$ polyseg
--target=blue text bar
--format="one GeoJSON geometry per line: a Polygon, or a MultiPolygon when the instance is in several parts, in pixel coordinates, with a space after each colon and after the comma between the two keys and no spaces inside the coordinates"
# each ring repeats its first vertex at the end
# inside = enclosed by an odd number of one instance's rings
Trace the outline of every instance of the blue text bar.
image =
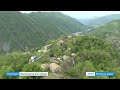
{"type": "Polygon", "coordinates": [[[95,72],[95,76],[114,76],[114,72],[95,72]]]}
{"type": "Polygon", "coordinates": [[[6,76],[19,76],[19,72],[6,72],[6,76]]]}

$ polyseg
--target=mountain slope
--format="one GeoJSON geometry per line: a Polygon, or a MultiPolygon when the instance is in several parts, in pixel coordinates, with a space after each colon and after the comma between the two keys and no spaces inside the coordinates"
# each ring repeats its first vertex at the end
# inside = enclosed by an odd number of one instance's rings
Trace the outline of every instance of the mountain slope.
{"type": "Polygon", "coordinates": [[[114,47],[116,47],[120,49],[120,20],[118,19],[119,20],[114,20],[110,22],[99,27],[95,28],[89,32],[88,33],[88,34],[92,34],[104,40],[111,41],[113,43],[114,47]]]}
{"type": "Polygon", "coordinates": [[[25,49],[25,47],[30,47],[30,48],[35,46],[38,44],[36,43],[40,43],[37,41],[45,42],[43,41],[47,39],[46,38],[44,39],[43,37],[44,33],[42,33],[42,31],[31,22],[26,16],[19,12],[11,11],[1,11],[0,14],[0,22],[1,20],[0,29],[0,47],[1,51],[7,51],[15,49],[22,50],[20,49],[25,49]],[[37,38],[38,40],[35,39],[37,38]]]}
{"type": "Polygon", "coordinates": [[[86,28],[86,26],[80,23],[72,18],[69,17],[69,20],[68,17],[60,13],[47,13],[47,14],[43,12],[39,12],[28,14],[24,14],[17,11],[0,11],[0,52],[7,52],[15,50],[25,50],[26,48],[30,49],[42,46],[43,45],[50,39],[56,38],[62,35],[71,34],[69,33],[80,31],[84,29],[82,28],[86,28]],[[63,23],[63,20],[65,20],[65,23],[63,23]],[[64,19],[61,19],[62,17],[64,19]],[[59,18],[60,16],[61,18],[59,18]]]}
{"type": "Polygon", "coordinates": [[[109,22],[113,20],[120,19],[120,14],[110,14],[112,15],[108,15],[96,18],[97,19],[78,19],[80,22],[86,25],[93,26],[99,26],[109,22]]]}
{"type": "Polygon", "coordinates": [[[60,30],[61,32],[61,34],[68,34],[66,35],[76,32],[83,31],[88,27],[80,23],[76,20],[75,19],[63,14],[59,12],[33,12],[29,14],[26,15],[33,20],[34,20],[36,25],[41,28],[48,34],[50,35],[48,36],[53,36],[57,37],[55,36],[59,35],[59,32],[56,30],[60,30]],[[53,30],[53,32],[49,31],[52,30],[53,30]],[[54,34],[55,33],[57,34],[54,34]]]}

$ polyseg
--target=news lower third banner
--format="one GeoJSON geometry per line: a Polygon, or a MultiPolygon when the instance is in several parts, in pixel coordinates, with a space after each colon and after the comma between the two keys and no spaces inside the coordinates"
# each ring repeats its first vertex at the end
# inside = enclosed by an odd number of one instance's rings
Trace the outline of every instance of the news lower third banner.
{"type": "Polygon", "coordinates": [[[86,72],[86,76],[114,76],[114,72],[86,72]]]}
{"type": "Polygon", "coordinates": [[[6,76],[48,76],[48,72],[6,72],[6,76]]]}
{"type": "MultiPolygon", "coordinates": [[[[6,72],[6,76],[48,76],[48,72],[6,72]]],[[[114,72],[86,72],[86,76],[114,76],[114,72]]]]}

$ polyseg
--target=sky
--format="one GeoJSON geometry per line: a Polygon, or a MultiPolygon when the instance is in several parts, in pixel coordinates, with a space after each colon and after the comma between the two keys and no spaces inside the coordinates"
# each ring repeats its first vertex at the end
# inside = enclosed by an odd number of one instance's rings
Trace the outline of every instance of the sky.
{"type": "MultiPolygon", "coordinates": [[[[74,18],[90,18],[99,17],[112,14],[120,14],[120,11],[59,11],[74,18]]],[[[23,11],[21,12],[28,13],[33,12],[33,11],[23,11]]],[[[34,13],[35,12],[37,11],[34,11],[34,13]]],[[[44,12],[44,11],[43,10],[43,12],[44,12]]]]}

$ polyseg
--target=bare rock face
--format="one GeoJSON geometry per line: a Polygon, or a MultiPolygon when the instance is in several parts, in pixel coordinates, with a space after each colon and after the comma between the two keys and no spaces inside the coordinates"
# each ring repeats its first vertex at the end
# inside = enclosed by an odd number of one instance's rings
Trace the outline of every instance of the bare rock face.
{"type": "Polygon", "coordinates": [[[76,57],[76,54],[74,53],[71,54],[72,57],[76,57]]]}
{"type": "Polygon", "coordinates": [[[42,64],[41,67],[43,70],[48,70],[50,66],[49,64],[42,64]]]}
{"type": "Polygon", "coordinates": [[[47,48],[47,50],[52,48],[52,44],[50,44],[46,46],[47,48]]]}
{"type": "Polygon", "coordinates": [[[51,57],[50,60],[50,62],[59,64],[59,61],[57,61],[57,58],[53,57],[51,57]]]}
{"type": "Polygon", "coordinates": [[[55,60],[50,60],[50,62],[59,64],[59,61],[55,60]]]}
{"type": "Polygon", "coordinates": [[[2,50],[6,52],[9,52],[10,48],[10,42],[0,42],[0,50],[2,50]]]}
{"type": "Polygon", "coordinates": [[[59,40],[57,43],[57,45],[62,46],[64,42],[64,40],[59,40]]]}
{"type": "Polygon", "coordinates": [[[61,63],[61,65],[64,69],[68,69],[68,68],[73,66],[73,60],[71,59],[64,61],[61,63]]]}
{"type": "Polygon", "coordinates": [[[63,58],[64,62],[66,60],[68,60],[71,58],[69,56],[64,55],[63,58]]]}
{"type": "Polygon", "coordinates": [[[52,44],[50,44],[43,47],[45,48],[43,49],[48,50],[52,48],[52,44]]]}
{"type": "Polygon", "coordinates": [[[58,56],[57,61],[61,62],[62,61],[62,57],[59,57],[58,56]]]}
{"type": "Polygon", "coordinates": [[[54,73],[60,73],[61,71],[61,66],[59,66],[59,65],[55,63],[51,63],[50,66],[50,70],[54,73]]]}

